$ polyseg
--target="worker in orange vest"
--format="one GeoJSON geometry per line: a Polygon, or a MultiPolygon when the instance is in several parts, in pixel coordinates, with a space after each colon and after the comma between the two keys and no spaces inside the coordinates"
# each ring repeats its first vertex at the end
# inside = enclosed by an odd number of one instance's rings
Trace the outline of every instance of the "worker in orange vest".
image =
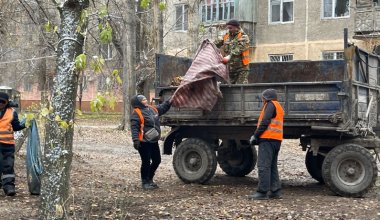
{"type": "Polygon", "coordinates": [[[222,50],[223,58],[223,63],[228,64],[230,80],[232,84],[248,84],[249,64],[250,63],[249,56],[249,37],[245,34],[243,30],[240,26],[240,23],[236,20],[229,20],[226,24],[228,31],[224,36],[222,40],[217,40],[215,43],[216,46],[222,50]]]}
{"type": "Polygon", "coordinates": [[[159,150],[158,140],[160,139],[161,133],[159,117],[164,114],[171,108],[171,101],[166,101],[159,105],[155,106],[148,105],[148,102],[145,96],[140,94],[132,97],[131,104],[134,109],[130,117],[131,123],[131,131],[134,148],[139,152],[141,159],[141,166],[140,171],[142,184],[142,188],[146,190],[158,188],[158,185],[153,180],[156,171],[161,161],[160,148],[159,150]]]}
{"type": "Polygon", "coordinates": [[[16,194],[15,187],[14,159],[15,148],[15,144],[14,131],[18,131],[24,129],[25,125],[19,122],[18,115],[16,111],[11,107],[9,105],[9,98],[8,93],[0,92],[0,155],[0,164],[1,168],[0,172],[2,185],[5,195],[9,196],[13,196],[16,194]]]}
{"type": "Polygon", "coordinates": [[[279,151],[283,137],[283,131],[284,111],[277,99],[277,92],[273,89],[268,89],[262,92],[262,99],[264,103],[261,113],[258,120],[257,128],[250,139],[251,145],[259,144],[258,151],[258,168],[259,184],[256,193],[248,196],[251,199],[258,200],[272,198],[274,199],[281,198],[281,183],[279,177],[277,165],[279,151]]]}

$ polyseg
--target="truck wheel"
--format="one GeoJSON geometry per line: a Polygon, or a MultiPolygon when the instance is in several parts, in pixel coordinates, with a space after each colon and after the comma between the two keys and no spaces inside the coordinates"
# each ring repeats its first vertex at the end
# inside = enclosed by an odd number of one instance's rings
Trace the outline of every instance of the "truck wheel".
{"type": "Polygon", "coordinates": [[[202,184],[205,183],[212,178],[215,173],[217,166],[217,162],[215,152],[213,147],[208,143],[200,139],[194,138],[189,138],[182,142],[176,149],[173,158],[173,166],[176,174],[183,182],[188,183],[198,183],[202,184]]]}
{"type": "Polygon", "coordinates": [[[327,186],[334,192],[341,196],[354,197],[361,197],[373,187],[377,178],[377,168],[375,160],[368,150],[359,145],[353,144],[343,144],[332,149],[327,155],[322,166],[322,176],[327,186]]]}
{"type": "Polygon", "coordinates": [[[317,180],[318,182],[323,184],[324,182],[322,175],[322,168],[323,162],[325,158],[323,155],[318,154],[317,156],[313,156],[313,152],[310,151],[310,150],[306,153],[305,162],[305,163],[307,170],[313,179],[317,180]]]}
{"type": "Polygon", "coordinates": [[[250,173],[255,167],[257,160],[257,153],[255,147],[246,146],[248,147],[242,148],[239,150],[235,148],[222,148],[218,149],[218,154],[217,159],[220,167],[227,175],[237,177],[242,177],[250,173]]]}

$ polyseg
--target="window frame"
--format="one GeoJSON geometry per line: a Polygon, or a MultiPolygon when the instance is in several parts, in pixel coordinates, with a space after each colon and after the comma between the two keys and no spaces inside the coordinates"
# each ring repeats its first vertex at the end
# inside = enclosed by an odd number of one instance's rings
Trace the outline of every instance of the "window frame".
{"type": "Polygon", "coordinates": [[[174,5],[175,10],[175,14],[174,31],[177,32],[187,32],[189,27],[188,22],[189,24],[189,15],[188,11],[189,5],[185,3],[179,3],[174,5]],[[177,21],[179,21],[179,18],[177,18],[177,7],[181,7],[182,8],[181,15],[181,20],[182,20],[181,24],[181,28],[179,29],[177,29],[177,21]],[[185,29],[186,25],[185,24],[185,20],[184,20],[186,16],[185,15],[185,11],[187,14],[187,29],[185,29]],[[187,8],[184,7],[188,6],[187,7],[187,8]]]}
{"type": "Polygon", "coordinates": [[[333,51],[326,50],[328,51],[322,51],[321,58],[322,56],[322,60],[344,60],[344,51],[336,50],[331,50],[333,51]],[[324,59],[324,55],[328,53],[331,53],[329,54],[333,53],[333,59],[324,59]],[[342,53],[343,57],[342,59],[337,59],[338,55],[338,53],[342,53]]]}
{"type": "Polygon", "coordinates": [[[199,13],[201,18],[201,22],[206,23],[218,22],[223,21],[227,21],[235,18],[236,8],[236,0],[224,0],[227,2],[221,2],[221,0],[209,0],[212,2],[208,3],[207,4],[207,0],[202,0],[199,9],[199,13]],[[220,15],[219,11],[221,7],[222,5],[222,19],[219,19],[220,15]],[[208,15],[207,10],[208,12],[208,7],[210,7],[211,15],[210,14],[210,19],[208,19],[208,15]],[[231,16],[231,3],[233,3],[233,16],[231,16]],[[215,21],[213,15],[214,13],[212,5],[215,5],[215,21]],[[227,8],[227,15],[225,15],[225,12],[226,4],[228,5],[227,8]],[[206,13],[204,15],[203,11],[204,12],[206,13]]]}
{"type": "Polygon", "coordinates": [[[268,61],[271,62],[289,62],[294,61],[294,54],[292,53],[286,53],[282,54],[268,54],[268,61]],[[280,61],[271,61],[271,56],[280,56],[280,61]],[[283,57],[285,56],[291,56],[292,59],[287,61],[283,61],[283,57]]]}
{"type": "Polygon", "coordinates": [[[351,9],[350,8],[351,4],[351,0],[348,0],[349,4],[348,9],[348,14],[347,16],[343,16],[337,17],[336,18],[334,10],[335,8],[335,0],[332,0],[332,12],[333,12],[331,17],[325,17],[324,14],[325,10],[324,12],[324,5],[326,4],[324,4],[326,0],[322,0],[321,3],[321,18],[322,20],[337,19],[342,19],[349,18],[351,13],[351,9]]]}
{"type": "Polygon", "coordinates": [[[33,90],[33,85],[31,77],[28,76],[24,78],[23,83],[23,91],[26,92],[32,92],[33,90]]]}
{"type": "Polygon", "coordinates": [[[289,24],[294,23],[294,4],[295,0],[277,0],[280,1],[280,21],[272,21],[272,9],[271,0],[269,0],[268,3],[268,23],[271,24],[289,24]],[[292,21],[288,21],[284,22],[283,19],[283,6],[284,2],[292,2],[293,4],[292,17],[292,21]]]}
{"type": "Polygon", "coordinates": [[[103,57],[103,59],[107,61],[108,60],[112,60],[113,58],[113,47],[112,43],[108,43],[106,44],[100,44],[100,53],[103,57]],[[108,56],[103,56],[106,55],[108,56]],[[104,50],[105,49],[107,50],[104,50]]]}

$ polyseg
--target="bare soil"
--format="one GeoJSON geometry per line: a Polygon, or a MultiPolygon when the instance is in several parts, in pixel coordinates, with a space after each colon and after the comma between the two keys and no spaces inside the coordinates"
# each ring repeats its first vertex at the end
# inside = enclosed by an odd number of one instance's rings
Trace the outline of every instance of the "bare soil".
{"type": "MultiPolygon", "coordinates": [[[[114,120],[90,121],[81,119],[75,129],[74,157],[72,166],[71,183],[71,193],[68,203],[70,207],[68,213],[70,219],[290,219],[380,219],[380,190],[379,181],[374,189],[363,198],[347,198],[336,196],[324,185],[319,184],[309,176],[304,164],[305,153],[301,150],[298,140],[287,140],[283,142],[279,160],[279,171],[283,184],[284,198],[279,200],[251,201],[245,197],[255,191],[258,182],[257,174],[255,170],[246,177],[238,178],[226,176],[220,168],[208,184],[204,185],[192,184],[185,184],[179,180],[172,167],[172,155],[163,155],[155,180],[161,188],[151,191],[142,191],[139,176],[140,159],[138,154],[131,144],[130,133],[115,130],[118,123],[114,120]]],[[[17,193],[16,197],[6,197],[0,192],[0,219],[38,219],[39,197],[29,195],[26,180],[25,157],[25,149],[22,149],[16,157],[17,193]]]]}

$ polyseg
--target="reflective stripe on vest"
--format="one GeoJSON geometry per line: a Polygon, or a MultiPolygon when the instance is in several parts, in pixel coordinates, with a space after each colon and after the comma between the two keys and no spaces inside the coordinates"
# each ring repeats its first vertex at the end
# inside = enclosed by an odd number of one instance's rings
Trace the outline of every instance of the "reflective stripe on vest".
{"type": "MultiPolygon", "coordinates": [[[[248,65],[250,61],[249,58],[249,49],[245,49],[247,50],[242,51],[241,57],[242,55],[242,61],[244,65],[248,65]]],[[[223,40],[224,40],[224,42],[229,40],[230,36],[229,33],[226,33],[223,40]]],[[[237,36],[238,40],[239,39],[242,37],[242,33],[240,31],[237,36]]]]}
{"type": "MultiPolygon", "coordinates": [[[[140,141],[142,141],[144,136],[144,125],[145,121],[140,108],[134,108],[134,110],[137,114],[139,116],[140,122],[140,130],[138,134],[138,137],[140,141]]],[[[158,113],[158,111],[156,107],[149,105],[147,106],[152,109],[157,113],[158,113]]]]}
{"type": "MultiPolygon", "coordinates": [[[[279,140],[283,140],[283,125],[284,111],[282,107],[278,101],[272,101],[275,107],[276,111],[276,117],[271,119],[270,123],[265,131],[261,134],[259,138],[272,139],[279,140]]],[[[257,126],[259,126],[261,122],[265,112],[265,110],[267,103],[265,103],[260,115],[257,126]]]]}
{"type": "Polygon", "coordinates": [[[11,124],[11,123],[13,119],[14,110],[11,108],[7,108],[4,115],[3,116],[0,120],[0,143],[9,144],[15,144],[13,128],[11,124]]]}

